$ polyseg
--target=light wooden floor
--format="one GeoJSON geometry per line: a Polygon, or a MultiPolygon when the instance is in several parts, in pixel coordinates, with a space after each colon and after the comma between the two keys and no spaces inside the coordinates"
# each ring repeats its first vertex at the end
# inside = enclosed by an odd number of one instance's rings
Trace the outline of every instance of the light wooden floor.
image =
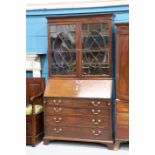
{"type": "Polygon", "coordinates": [[[50,142],[48,145],[44,145],[42,142],[37,145],[36,146],[36,147],[27,146],[26,149],[26,155],[129,155],[129,149],[128,144],[122,144],[119,150],[118,151],[108,150],[106,146],[99,144],[90,143],[86,143],[68,142],[59,142],[55,141],[57,142],[50,142]]]}

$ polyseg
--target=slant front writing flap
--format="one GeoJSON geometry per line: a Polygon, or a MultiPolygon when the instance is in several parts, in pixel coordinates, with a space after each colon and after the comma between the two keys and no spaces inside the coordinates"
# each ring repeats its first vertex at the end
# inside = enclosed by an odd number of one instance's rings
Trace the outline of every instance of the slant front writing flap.
{"type": "Polygon", "coordinates": [[[86,98],[111,98],[112,94],[112,80],[73,80],[67,79],[63,80],[57,79],[49,79],[48,83],[45,90],[44,96],[47,97],[72,97],[77,98],[75,97],[86,98]]]}

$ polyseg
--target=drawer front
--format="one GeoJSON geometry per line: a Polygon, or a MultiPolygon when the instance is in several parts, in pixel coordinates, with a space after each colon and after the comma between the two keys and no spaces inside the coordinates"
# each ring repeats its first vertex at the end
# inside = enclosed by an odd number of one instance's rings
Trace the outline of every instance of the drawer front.
{"type": "Polygon", "coordinates": [[[111,120],[112,119],[103,117],[83,116],[85,117],[81,116],[71,116],[55,115],[50,115],[45,117],[45,124],[48,124],[45,126],[49,125],[47,126],[69,126],[86,127],[101,127],[105,129],[107,129],[111,128],[112,124],[111,126],[111,120]]]}
{"type": "Polygon", "coordinates": [[[102,128],[85,128],[79,127],[81,128],[75,127],[59,127],[51,126],[47,128],[46,127],[45,134],[46,135],[51,136],[53,137],[55,137],[72,138],[82,139],[103,140],[101,141],[106,140],[112,140],[112,134],[111,130],[106,130],[102,128]]]}
{"type": "Polygon", "coordinates": [[[118,101],[116,101],[116,111],[119,112],[124,112],[128,113],[129,111],[129,105],[127,100],[127,102],[120,100],[118,101]]]}
{"type": "Polygon", "coordinates": [[[87,99],[66,99],[50,98],[45,98],[44,101],[45,104],[55,106],[59,106],[74,107],[89,107],[87,106],[96,107],[104,107],[111,108],[111,100],[103,100],[95,99],[97,100],[93,99],[95,100],[87,99]]]}
{"type": "Polygon", "coordinates": [[[107,108],[107,109],[99,107],[85,108],[71,108],[56,106],[46,106],[44,110],[45,111],[45,115],[61,115],[59,114],[64,115],[87,115],[96,116],[111,117],[111,109],[107,108]]]}

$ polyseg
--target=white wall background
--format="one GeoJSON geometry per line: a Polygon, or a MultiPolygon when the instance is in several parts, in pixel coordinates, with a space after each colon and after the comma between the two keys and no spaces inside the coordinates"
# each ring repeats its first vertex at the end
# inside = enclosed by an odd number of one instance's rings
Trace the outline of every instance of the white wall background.
{"type": "Polygon", "coordinates": [[[72,7],[70,8],[85,7],[94,7],[105,6],[118,5],[122,5],[129,4],[129,0],[56,0],[58,1],[54,0],[27,0],[26,7],[27,10],[34,9],[43,9],[47,8],[45,9],[52,8],[68,8],[72,7]]]}

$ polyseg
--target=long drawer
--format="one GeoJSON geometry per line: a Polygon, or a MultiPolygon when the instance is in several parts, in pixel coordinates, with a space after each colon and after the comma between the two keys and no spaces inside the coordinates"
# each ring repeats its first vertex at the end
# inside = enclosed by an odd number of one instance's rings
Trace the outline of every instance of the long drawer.
{"type": "Polygon", "coordinates": [[[46,115],[45,118],[45,124],[48,124],[48,126],[69,126],[86,127],[101,127],[106,129],[111,128],[112,124],[111,126],[111,118],[101,117],[95,116],[97,117],[91,116],[78,116],[72,115],[74,116],[57,115],[46,115]]]}
{"type": "Polygon", "coordinates": [[[90,108],[90,107],[85,108],[79,107],[74,108],[70,107],[54,106],[47,106],[44,108],[45,114],[46,115],[61,115],[59,114],[64,115],[85,115],[98,116],[111,117],[111,108],[98,107],[94,107],[90,108]]]}
{"type": "Polygon", "coordinates": [[[58,137],[69,138],[86,139],[90,139],[103,140],[101,141],[106,140],[112,140],[112,131],[108,129],[108,130],[101,128],[88,128],[82,127],[84,128],[80,127],[79,128],[77,127],[62,127],[48,126],[45,131],[45,135],[52,136],[54,140],[54,137],[58,137]]]}
{"type": "Polygon", "coordinates": [[[72,99],[64,98],[66,99],[62,98],[63,99],[55,98],[46,98],[45,97],[44,102],[46,105],[59,106],[75,107],[89,107],[87,106],[94,107],[104,107],[111,108],[111,100],[95,99],[76,99],[70,98],[72,99]]]}

